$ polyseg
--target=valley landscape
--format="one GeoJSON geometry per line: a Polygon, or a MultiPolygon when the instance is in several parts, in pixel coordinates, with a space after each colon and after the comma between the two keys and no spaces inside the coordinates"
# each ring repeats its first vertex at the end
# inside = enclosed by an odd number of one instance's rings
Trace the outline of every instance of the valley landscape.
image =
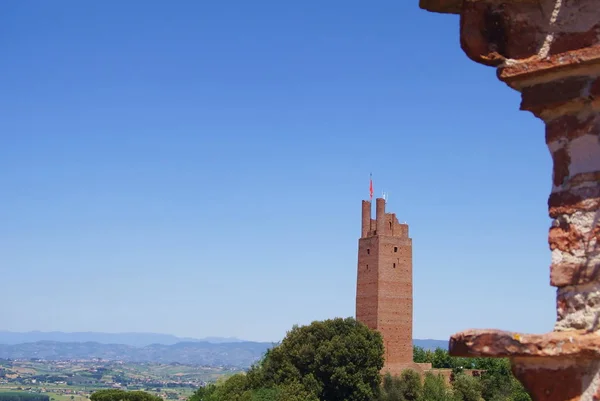
{"type": "Polygon", "coordinates": [[[41,359],[21,360],[10,360],[2,359],[0,363],[0,391],[23,391],[46,394],[52,399],[59,401],[88,399],[91,393],[96,390],[110,388],[147,391],[165,399],[186,399],[197,388],[224,376],[239,372],[239,370],[219,367],[193,366],[174,363],[169,364],[151,363],[128,363],[120,361],[92,360],[72,360],[50,361],[41,359]]]}
{"type": "MultiPolygon", "coordinates": [[[[165,399],[186,399],[198,388],[204,385],[246,370],[263,356],[275,343],[246,341],[234,338],[214,338],[197,339],[150,333],[102,333],[26,332],[22,333],[2,331],[0,335],[0,392],[24,391],[49,395],[49,401],[86,401],[93,391],[108,388],[146,391],[165,399]]],[[[446,348],[448,342],[437,340],[414,340],[414,344],[425,349],[446,348]]]]}

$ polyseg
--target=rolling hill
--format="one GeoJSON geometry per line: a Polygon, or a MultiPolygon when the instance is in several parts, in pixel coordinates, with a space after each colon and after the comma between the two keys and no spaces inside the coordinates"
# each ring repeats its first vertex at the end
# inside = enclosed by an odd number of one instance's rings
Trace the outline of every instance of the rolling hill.
{"type": "Polygon", "coordinates": [[[121,344],[141,347],[153,344],[160,344],[171,345],[182,342],[190,342],[231,343],[244,341],[234,338],[211,337],[203,339],[180,337],[168,334],[146,333],[114,333],[92,332],[62,332],[58,331],[50,332],[35,331],[25,332],[0,331],[0,344],[18,344],[42,341],[69,342],[97,342],[103,344],[121,344]]]}
{"type": "MultiPolygon", "coordinates": [[[[126,333],[122,334],[100,333],[70,333],[54,332],[50,333],[36,332],[20,333],[0,332],[0,358],[9,359],[33,359],[58,360],[89,359],[118,360],[128,362],[172,363],[175,362],[183,364],[209,366],[220,366],[236,368],[246,368],[259,359],[275,343],[245,341],[236,339],[212,338],[211,341],[194,339],[186,339],[168,335],[148,333],[126,333]]],[[[426,349],[447,348],[449,342],[438,340],[417,340],[413,343],[426,349]]]]}

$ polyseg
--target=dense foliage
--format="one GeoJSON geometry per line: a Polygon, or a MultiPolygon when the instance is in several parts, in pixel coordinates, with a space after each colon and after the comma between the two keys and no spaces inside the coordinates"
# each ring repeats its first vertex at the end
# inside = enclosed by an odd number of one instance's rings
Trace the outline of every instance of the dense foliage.
{"type": "Polygon", "coordinates": [[[127,391],[115,389],[108,389],[104,390],[98,390],[91,394],[90,399],[92,401],[163,401],[162,398],[158,397],[146,392],[142,391],[127,391]]]}
{"type": "Polygon", "coordinates": [[[512,375],[508,359],[486,358],[459,358],[451,357],[447,351],[440,349],[433,351],[425,350],[419,347],[414,347],[414,361],[420,363],[431,363],[433,368],[440,369],[452,369],[453,375],[453,382],[448,386],[442,377],[433,373],[426,374],[422,383],[416,380],[418,376],[416,372],[406,371],[399,377],[385,376],[379,401],[511,401],[531,401],[530,397],[525,391],[522,385],[512,375]],[[480,375],[475,377],[465,373],[465,369],[481,370],[480,375]]]}
{"type": "Polygon", "coordinates": [[[448,386],[442,376],[434,373],[426,373],[423,382],[419,378],[418,373],[407,369],[398,377],[384,376],[382,391],[377,401],[532,401],[529,396],[514,378],[497,376],[490,374],[478,377],[462,373],[455,373],[452,383],[448,386]],[[500,385],[493,385],[491,381],[497,381],[500,385]]]}
{"type": "Polygon", "coordinates": [[[0,401],[49,401],[49,396],[44,394],[23,392],[0,392],[0,401]]]}
{"type": "Polygon", "coordinates": [[[383,344],[381,335],[352,318],[343,319],[337,318],[300,327],[294,326],[281,343],[268,351],[263,359],[245,374],[234,375],[224,382],[208,386],[198,390],[189,401],[317,401],[321,400],[334,401],[371,401],[378,395],[381,379],[379,372],[383,366],[383,344]]]}
{"type": "MultiPolygon", "coordinates": [[[[455,358],[443,349],[429,350],[414,346],[414,361],[420,363],[431,363],[434,369],[451,369],[453,379],[450,385],[436,372],[426,373],[423,378],[415,371],[407,370],[397,377],[387,375],[382,378],[379,373],[383,365],[383,343],[380,334],[353,319],[349,318],[328,320],[301,327],[294,326],[281,343],[268,351],[262,360],[244,374],[238,374],[199,389],[188,401],[532,401],[521,385],[512,375],[509,361],[505,359],[481,358],[455,358]],[[473,376],[466,369],[481,371],[479,376],[473,376]]],[[[115,401],[98,399],[93,401],[115,401]]]]}

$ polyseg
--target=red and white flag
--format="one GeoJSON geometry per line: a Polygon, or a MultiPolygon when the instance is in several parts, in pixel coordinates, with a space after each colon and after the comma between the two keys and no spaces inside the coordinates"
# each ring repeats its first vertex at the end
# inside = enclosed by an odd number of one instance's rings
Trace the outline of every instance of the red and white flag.
{"type": "Polygon", "coordinates": [[[372,174],[370,174],[370,185],[369,189],[370,195],[370,200],[372,200],[373,196],[373,189],[372,174]]]}

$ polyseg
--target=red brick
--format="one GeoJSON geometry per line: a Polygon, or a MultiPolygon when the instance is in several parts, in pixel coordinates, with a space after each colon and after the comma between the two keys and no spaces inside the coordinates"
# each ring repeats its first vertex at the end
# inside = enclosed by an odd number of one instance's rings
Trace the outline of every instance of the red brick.
{"type": "Polygon", "coordinates": [[[582,184],[586,183],[600,183],[600,172],[589,172],[585,173],[580,173],[570,177],[569,182],[570,187],[576,187],[582,184]]]}
{"type": "MultiPolygon", "coordinates": [[[[595,82],[598,78],[591,78],[588,76],[576,76],[563,79],[522,88],[522,95],[521,110],[529,111],[539,117],[542,112],[560,107],[575,101],[584,101],[582,94],[586,92],[586,88],[595,88],[595,82]]],[[[600,95],[600,93],[594,93],[590,92],[590,95],[600,95]]]]}
{"type": "Polygon", "coordinates": [[[562,54],[574,50],[591,47],[597,44],[600,31],[600,24],[597,24],[586,31],[578,32],[557,32],[554,37],[554,39],[550,48],[549,55],[562,54]]]}
{"type": "MultiPolygon", "coordinates": [[[[557,192],[552,193],[549,197],[548,202],[549,214],[551,218],[556,218],[564,214],[572,214],[578,211],[592,211],[600,209],[600,186],[594,186],[592,187],[584,187],[557,192]]],[[[600,173],[585,174],[588,179],[585,181],[594,182],[600,182],[600,173]]],[[[575,179],[581,175],[576,175],[568,181],[572,185],[575,179]]]]}
{"type": "MultiPolygon", "coordinates": [[[[583,263],[579,264],[567,263],[556,263],[551,265],[550,274],[550,282],[553,287],[560,287],[584,284],[600,280],[600,272],[598,266],[594,266],[583,263]]],[[[560,299],[556,301],[560,304],[560,299]]]]}
{"type": "Polygon", "coordinates": [[[463,1],[464,0],[420,0],[419,3],[420,8],[433,12],[443,13],[458,14],[460,11],[463,1]]]}
{"type": "Polygon", "coordinates": [[[466,330],[452,336],[450,340],[450,352],[451,356],[472,357],[525,357],[558,358],[562,357],[571,358],[575,357],[595,359],[600,359],[600,338],[598,333],[585,330],[558,331],[545,334],[523,334],[499,330],[466,330]]]}
{"type": "Polygon", "coordinates": [[[525,60],[520,60],[519,63],[513,63],[498,68],[497,73],[498,78],[512,87],[520,90],[524,82],[541,77],[549,73],[566,72],[566,71],[594,64],[600,62],[600,46],[596,46],[570,51],[567,53],[552,55],[541,59],[535,56],[525,60]]]}
{"type": "MultiPolygon", "coordinates": [[[[566,115],[555,119],[547,123],[546,124],[546,143],[549,144],[558,140],[563,139],[571,140],[580,137],[589,133],[600,133],[600,115],[596,114],[593,114],[582,118],[576,115],[566,115]]],[[[598,84],[600,84],[600,80],[596,80],[598,84]]],[[[597,90],[600,94],[600,89],[597,90]]]]}
{"type": "Polygon", "coordinates": [[[557,249],[564,252],[570,252],[577,249],[581,249],[583,246],[582,239],[583,241],[583,236],[577,229],[575,225],[564,223],[557,227],[552,227],[549,231],[549,239],[548,239],[551,251],[557,249]]]}
{"type": "Polygon", "coordinates": [[[559,186],[563,184],[569,175],[570,156],[566,148],[561,148],[552,153],[553,165],[553,182],[555,186],[559,186]]]}
{"type": "Polygon", "coordinates": [[[541,45],[540,38],[544,38],[540,33],[540,28],[535,22],[541,18],[538,4],[522,2],[517,3],[503,2],[494,3],[481,1],[474,2],[470,1],[464,3],[461,11],[460,30],[461,47],[467,56],[476,62],[486,65],[497,66],[503,63],[505,59],[521,59],[530,57],[536,53],[541,45]],[[516,15],[525,15],[529,18],[515,18],[516,15]]]}
{"type": "Polygon", "coordinates": [[[558,361],[554,367],[551,362],[541,366],[528,366],[534,361],[526,359],[525,363],[517,364],[513,370],[516,376],[524,386],[533,400],[554,401],[574,401],[579,400],[583,392],[589,386],[589,373],[593,367],[589,365],[589,361],[582,361],[577,364],[569,366],[560,365],[558,361]]]}
{"type": "Polygon", "coordinates": [[[390,371],[394,374],[399,374],[404,367],[413,365],[412,324],[413,317],[412,282],[412,241],[408,235],[408,226],[399,222],[394,214],[385,212],[385,201],[377,198],[377,217],[375,221],[370,219],[371,202],[363,201],[363,222],[362,235],[359,241],[356,305],[356,319],[382,334],[385,350],[385,365],[383,371],[390,371]],[[369,227],[363,227],[368,220],[369,227]]]}

